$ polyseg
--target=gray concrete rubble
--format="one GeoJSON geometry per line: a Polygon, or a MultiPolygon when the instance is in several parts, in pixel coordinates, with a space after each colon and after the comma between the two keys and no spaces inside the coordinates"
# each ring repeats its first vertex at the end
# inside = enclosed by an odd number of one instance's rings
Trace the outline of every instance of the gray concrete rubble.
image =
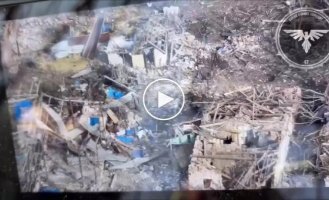
{"type": "MultiPolygon", "coordinates": [[[[329,90],[327,76],[329,72],[327,68],[318,68],[310,71],[294,70],[283,63],[277,53],[273,39],[277,18],[291,11],[295,3],[286,4],[274,1],[236,1],[228,3],[222,0],[210,1],[169,1],[98,9],[79,13],[67,13],[9,21],[5,25],[2,33],[4,40],[2,44],[3,62],[8,78],[7,94],[14,129],[13,133],[21,187],[23,192],[42,191],[46,186],[58,191],[121,191],[208,190],[311,187],[329,184],[329,90]],[[156,92],[144,96],[145,88],[153,81],[164,78],[174,80],[181,88],[182,92],[160,86],[153,89],[167,95],[183,94],[184,104],[177,99],[166,108],[179,110],[180,105],[185,105],[179,115],[168,121],[154,120],[144,108],[143,97],[147,97],[151,105],[160,105],[156,92]]],[[[156,114],[166,112],[155,106],[151,109],[156,114]]]]}

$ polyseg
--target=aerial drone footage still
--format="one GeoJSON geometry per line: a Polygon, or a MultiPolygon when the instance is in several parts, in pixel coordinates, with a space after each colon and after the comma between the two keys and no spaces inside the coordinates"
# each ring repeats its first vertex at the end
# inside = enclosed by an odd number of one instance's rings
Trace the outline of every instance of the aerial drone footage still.
{"type": "Polygon", "coordinates": [[[214,1],[176,1],[148,2],[114,7],[105,7],[79,12],[68,12],[6,21],[3,26],[2,61],[8,80],[7,95],[13,129],[12,133],[21,190],[25,192],[40,192],[44,191],[67,192],[215,190],[240,190],[268,188],[291,188],[329,186],[329,99],[328,75],[329,43],[328,1],[255,1],[251,0],[235,1],[218,0],[214,1]]]}

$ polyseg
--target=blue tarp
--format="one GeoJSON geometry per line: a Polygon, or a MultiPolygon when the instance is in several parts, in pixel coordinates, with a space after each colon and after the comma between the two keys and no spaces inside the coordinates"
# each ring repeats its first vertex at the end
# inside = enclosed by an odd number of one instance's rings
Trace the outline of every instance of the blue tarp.
{"type": "Polygon", "coordinates": [[[134,142],[134,139],[130,137],[122,136],[116,136],[117,139],[122,142],[128,144],[130,144],[134,142]]]}
{"type": "Polygon", "coordinates": [[[125,94],[122,92],[111,87],[109,87],[107,91],[107,96],[108,98],[117,99],[115,100],[122,98],[125,94]]]}
{"type": "Polygon", "coordinates": [[[90,117],[90,125],[93,126],[97,124],[100,124],[100,120],[99,117],[90,117]]]}
{"type": "Polygon", "coordinates": [[[33,104],[32,101],[28,100],[25,100],[21,101],[15,104],[14,108],[14,112],[15,118],[16,120],[20,120],[24,111],[26,111],[32,108],[33,104]]]}

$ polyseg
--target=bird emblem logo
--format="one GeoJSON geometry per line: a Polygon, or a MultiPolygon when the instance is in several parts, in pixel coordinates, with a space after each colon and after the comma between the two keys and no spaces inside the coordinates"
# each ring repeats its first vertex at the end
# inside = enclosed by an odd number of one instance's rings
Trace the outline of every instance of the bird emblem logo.
{"type": "Polygon", "coordinates": [[[320,39],[323,36],[327,33],[329,32],[329,30],[310,30],[310,32],[305,32],[302,30],[282,30],[287,33],[296,40],[300,41],[304,40],[302,44],[303,50],[304,48],[305,53],[308,53],[312,45],[311,44],[310,40],[313,41],[320,39]]]}

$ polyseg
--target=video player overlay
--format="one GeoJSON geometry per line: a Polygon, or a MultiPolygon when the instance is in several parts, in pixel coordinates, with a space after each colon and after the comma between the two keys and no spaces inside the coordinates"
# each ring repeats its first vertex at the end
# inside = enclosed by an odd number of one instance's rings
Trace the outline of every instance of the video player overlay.
{"type": "Polygon", "coordinates": [[[93,192],[116,191],[243,190],[269,188],[309,188],[329,185],[329,131],[328,42],[329,34],[327,1],[217,1],[181,1],[151,2],[140,4],[103,8],[76,13],[65,13],[7,21],[3,26],[2,60],[8,80],[7,94],[13,128],[12,134],[22,192],[93,192]]]}

